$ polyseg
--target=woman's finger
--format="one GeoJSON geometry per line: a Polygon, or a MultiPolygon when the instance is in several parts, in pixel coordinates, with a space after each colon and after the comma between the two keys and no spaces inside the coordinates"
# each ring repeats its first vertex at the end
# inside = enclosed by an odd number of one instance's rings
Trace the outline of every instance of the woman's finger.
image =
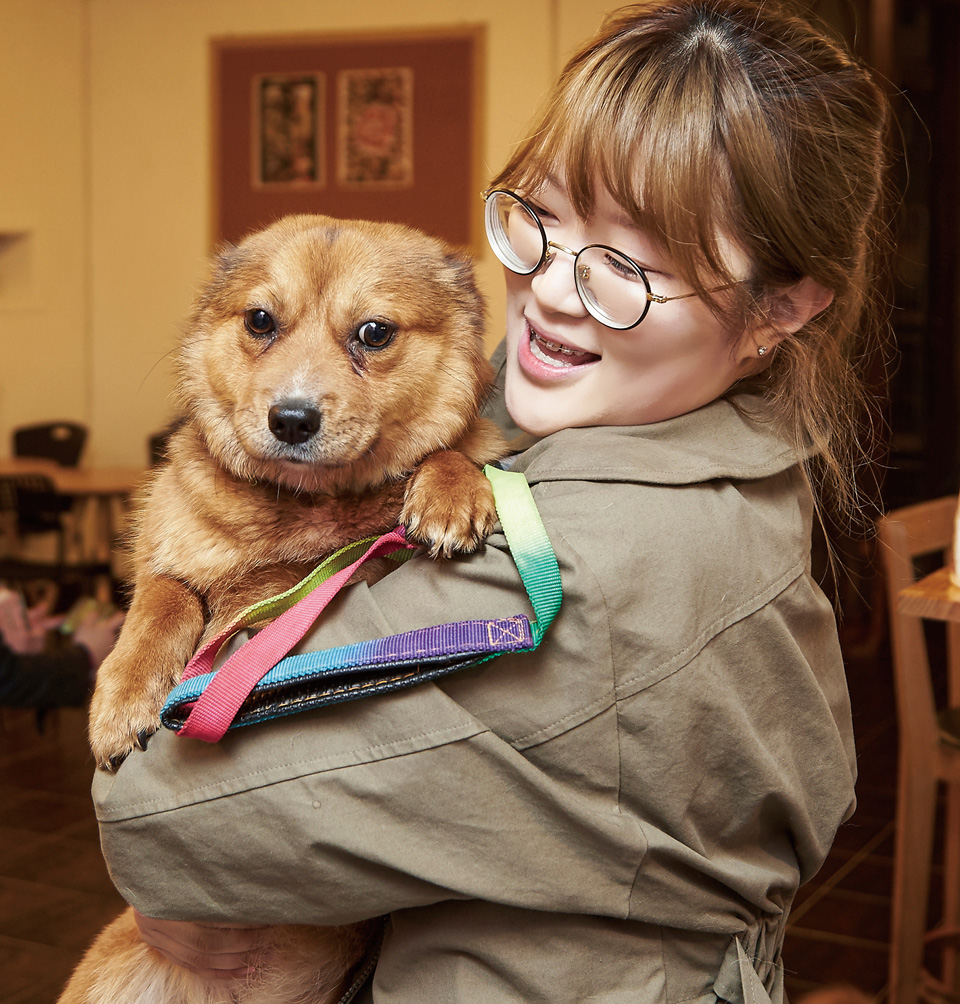
{"type": "Polygon", "coordinates": [[[150,918],[135,911],[136,922],[144,941],[178,966],[208,978],[238,978],[250,973],[256,956],[262,954],[263,932],[268,929],[262,926],[232,925],[219,926],[150,918]]]}

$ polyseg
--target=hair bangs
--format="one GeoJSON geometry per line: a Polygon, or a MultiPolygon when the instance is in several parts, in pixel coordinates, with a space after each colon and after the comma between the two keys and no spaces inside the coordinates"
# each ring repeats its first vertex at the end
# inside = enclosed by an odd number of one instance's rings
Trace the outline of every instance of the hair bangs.
{"type": "Polygon", "coordinates": [[[705,299],[718,306],[707,290],[745,278],[732,273],[724,248],[740,242],[731,208],[737,201],[729,162],[716,126],[716,88],[712,60],[680,57],[675,44],[613,54],[602,48],[569,65],[541,118],[539,127],[520,147],[492,185],[531,191],[553,179],[562,183],[579,215],[586,220],[591,214],[599,186],[603,186],[644,234],[661,248],[675,270],[705,299]]]}
{"type": "Polygon", "coordinates": [[[661,245],[672,267],[730,328],[732,340],[777,324],[785,291],[806,276],[832,295],[831,304],[777,343],[764,368],[738,386],[765,398],[775,422],[791,435],[801,451],[818,451],[826,488],[840,513],[859,509],[857,465],[874,457],[859,445],[858,415],[874,415],[861,378],[881,358],[888,307],[875,288],[890,252],[887,176],[889,103],[867,69],[827,33],[771,0],[646,0],[608,15],[598,33],[568,62],[534,132],[516,150],[494,185],[528,191],[550,180],[563,185],[579,213],[587,220],[603,187],[648,238],[661,245]],[[734,281],[739,284],[723,292],[709,292],[734,281]]]}

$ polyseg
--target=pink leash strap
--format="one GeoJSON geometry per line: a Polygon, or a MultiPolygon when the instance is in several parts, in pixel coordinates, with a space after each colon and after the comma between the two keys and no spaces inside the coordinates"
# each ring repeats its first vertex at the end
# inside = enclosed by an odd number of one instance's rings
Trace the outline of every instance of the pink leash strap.
{"type": "MultiPolygon", "coordinates": [[[[380,537],[361,557],[326,580],[301,601],[292,606],[239,648],[212,678],[192,708],[178,734],[213,742],[219,741],[227,731],[244,701],[261,678],[302,639],[325,607],[361,564],[375,557],[403,548],[414,549],[415,545],[406,540],[401,527],[380,537]]],[[[224,641],[236,630],[232,625],[203,647],[185,668],[183,679],[212,671],[217,654],[224,641]]]]}

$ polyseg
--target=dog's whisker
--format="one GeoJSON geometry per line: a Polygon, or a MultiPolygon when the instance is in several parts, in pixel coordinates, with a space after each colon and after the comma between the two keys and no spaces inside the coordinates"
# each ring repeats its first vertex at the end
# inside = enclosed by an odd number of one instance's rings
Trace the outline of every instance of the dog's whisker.
{"type": "Polygon", "coordinates": [[[141,381],[137,390],[142,390],[148,380],[158,366],[176,353],[177,349],[174,347],[161,354],[149,368],[141,381]]]}

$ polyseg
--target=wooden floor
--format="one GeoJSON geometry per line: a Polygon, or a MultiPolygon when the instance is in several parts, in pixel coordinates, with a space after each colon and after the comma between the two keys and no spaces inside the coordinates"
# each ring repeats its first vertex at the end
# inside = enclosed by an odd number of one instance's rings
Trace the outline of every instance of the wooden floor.
{"type": "MultiPolygon", "coordinates": [[[[87,755],[81,711],[62,710],[40,735],[30,713],[3,710],[0,737],[0,795],[4,809],[0,824],[0,1004],[50,1004],[91,937],[123,907],[102,866],[88,791],[92,765],[87,755]]],[[[860,762],[859,807],[853,819],[843,827],[824,869],[801,893],[791,918],[784,956],[787,987],[792,999],[825,985],[844,983],[881,997],[885,983],[892,852],[896,742],[890,669],[884,656],[868,649],[847,655],[860,762]]]]}
{"type": "Polygon", "coordinates": [[[77,709],[63,709],[53,714],[40,735],[33,713],[3,709],[0,736],[0,998],[3,1004],[48,1004],[55,1001],[72,968],[95,933],[125,905],[111,885],[103,863],[89,793],[93,767],[86,748],[84,713],[77,709]]]}
{"type": "Polygon", "coordinates": [[[826,986],[850,985],[882,1001],[886,994],[896,784],[896,724],[891,670],[885,653],[869,645],[846,652],[847,675],[851,694],[858,758],[857,811],[839,831],[826,863],[813,881],[801,888],[789,919],[784,953],[785,985],[791,1000],[826,986]]]}

